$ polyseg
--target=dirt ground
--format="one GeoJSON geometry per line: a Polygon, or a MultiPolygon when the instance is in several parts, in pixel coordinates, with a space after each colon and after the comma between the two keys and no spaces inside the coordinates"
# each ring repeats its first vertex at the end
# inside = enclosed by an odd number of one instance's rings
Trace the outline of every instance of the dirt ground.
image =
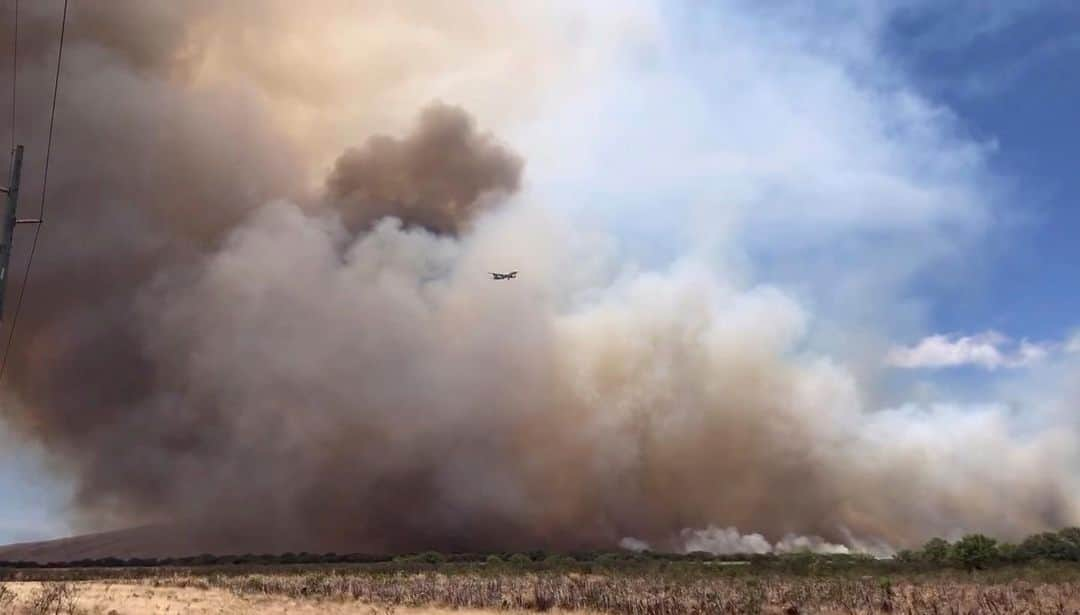
{"type": "MultiPolygon", "coordinates": [[[[109,583],[94,581],[70,583],[73,588],[73,608],[63,608],[59,612],[98,615],[229,614],[285,614],[378,615],[490,615],[497,613],[504,615],[515,612],[461,609],[455,610],[429,608],[381,607],[360,603],[314,600],[300,600],[272,596],[252,598],[241,597],[225,590],[209,589],[162,587],[133,583],[109,583]]],[[[35,582],[8,582],[3,585],[13,592],[14,604],[0,604],[0,615],[27,612],[41,594],[42,584],[35,582]]],[[[568,615],[568,611],[551,611],[568,615]]],[[[585,612],[573,612],[577,615],[585,615],[585,612]]]]}

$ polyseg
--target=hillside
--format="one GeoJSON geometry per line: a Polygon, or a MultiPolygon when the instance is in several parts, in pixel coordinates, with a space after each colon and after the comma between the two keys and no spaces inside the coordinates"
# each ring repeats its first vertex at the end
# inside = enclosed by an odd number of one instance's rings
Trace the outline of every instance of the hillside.
{"type": "Polygon", "coordinates": [[[258,544],[262,541],[225,538],[218,534],[176,526],[145,526],[134,528],[75,536],[45,541],[16,543],[0,547],[0,561],[32,561],[42,563],[113,557],[122,559],[180,557],[192,556],[205,553],[220,554],[259,553],[278,550],[279,545],[258,544]]]}

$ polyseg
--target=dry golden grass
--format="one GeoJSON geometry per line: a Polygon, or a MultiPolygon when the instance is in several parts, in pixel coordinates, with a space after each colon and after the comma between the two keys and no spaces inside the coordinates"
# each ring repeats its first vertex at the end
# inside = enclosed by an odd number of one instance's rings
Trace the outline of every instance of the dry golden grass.
{"type": "Polygon", "coordinates": [[[0,614],[45,613],[125,614],[134,613],[328,613],[378,615],[480,614],[521,612],[608,613],[631,615],[719,614],[868,614],[1001,615],[1006,614],[1059,615],[1080,613],[1080,581],[1045,583],[1018,580],[994,582],[942,578],[893,583],[871,578],[771,576],[705,576],[676,578],[659,576],[556,573],[444,574],[379,574],[328,572],[291,574],[195,575],[163,572],[158,577],[138,580],[55,582],[15,582],[0,586],[0,614]]]}
{"type": "Polygon", "coordinates": [[[313,598],[292,598],[280,595],[241,596],[222,588],[177,587],[159,586],[137,582],[107,583],[90,581],[86,582],[27,582],[9,583],[0,594],[10,599],[0,603],[0,615],[43,615],[47,613],[58,615],[153,615],[204,614],[253,615],[257,614],[402,615],[495,615],[495,610],[462,609],[458,610],[434,607],[396,607],[372,605],[360,602],[313,598]],[[41,601],[42,594],[56,593],[56,587],[62,587],[61,593],[70,593],[73,599],[63,603],[41,601]]]}

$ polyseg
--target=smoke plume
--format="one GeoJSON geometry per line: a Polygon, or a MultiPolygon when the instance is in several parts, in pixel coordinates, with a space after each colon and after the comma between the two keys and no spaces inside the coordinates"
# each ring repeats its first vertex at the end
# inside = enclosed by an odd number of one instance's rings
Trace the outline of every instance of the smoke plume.
{"type": "Polygon", "coordinates": [[[492,141],[491,137],[477,134],[469,116],[461,109],[443,105],[434,105],[424,110],[414,133],[401,140],[386,136],[371,137],[362,149],[349,149],[337,160],[328,181],[330,195],[336,202],[349,229],[362,228],[379,219],[392,215],[410,226],[416,225],[436,233],[453,234],[460,232],[465,224],[500,198],[518,190],[522,165],[521,158],[492,141]]]}
{"type": "Polygon", "coordinates": [[[888,545],[876,544],[868,544],[848,536],[849,545],[830,543],[816,536],[804,536],[788,533],[773,545],[759,533],[742,534],[734,527],[724,528],[713,526],[702,529],[687,529],[682,532],[684,552],[706,552],[714,554],[754,554],[799,552],[806,551],[815,553],[848,554],[853,552],[880,555],[890,555],[892,550],[888,545]]]}
{"type": "MultiPolygon", "coordinates": [[[[824,544],[910,544],[937,533],[971,528],[1009,535],[1078,521],[1073,481],[1076,441],[1048,429],[1016,436],[1008,413],[993,406],[973,414],[936,406],[870,411],[849,369],[800,345],[811,316],[789,296],[767,285],[746,287],[688,257],[665,271],[642,273],[623,268],[591,240],[521,192],[524,157],[486,133],[484,117],[450,104],[429,104],[440,90],[421,87],[447,58],[480,58],[468,41],[519,35],[496,11],[433,16],[408,2],[366,16],[408,40],[421,35],[400,24],[445,22],[455,36],[342,57],[333,48],[312,52],[298,42],[337,39],[291,3],[73,3],[48,196],[51,206],[6,376],[3,418],[14,431],[43,444],[76,486],[74,506],[87,525],[190,522],[261,550],[484,549],[610,547],[629,537],[657,548],[762,549],[824,544]],[[355,76],[371,97],[336,124],[326,119],[351,95],[355,76]],[[504,266],[524,271],[514,282],[494,284],[485,274],[504,266]],[[334,148],[340,134],[353,135],[354,149],[334,148]],[[406,104],[408,121],[384,110],[406,104]],[[750,537],[715,529],[731,526],[754,532],[750,537]]],[[[23,208],[37,201],[56,17],[38,2],[20,18],[19,140],[29,147],[23,208]]],[[[15,249],[24,259],[28,236],[20,229],[15,249]]],[[[348,6],[326,5],[365,25],[348,6]]],[[[513,61],[536,66],[529,54],[513,61]]]]}

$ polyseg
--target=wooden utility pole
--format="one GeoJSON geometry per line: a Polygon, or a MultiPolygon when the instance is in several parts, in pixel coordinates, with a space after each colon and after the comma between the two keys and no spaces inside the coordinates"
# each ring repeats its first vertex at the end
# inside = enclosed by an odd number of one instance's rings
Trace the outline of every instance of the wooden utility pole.
{"type": "Polygon", "coordinates": [[[17,219],[16,213],[23,157],[23,145],[17,145],[13,151],[10,169],[8,186],[0,188],[7,196],[6,197],[2,220],[3,226],[0,232],[0,321],[3,321],[3,311],[6,293],[6,287],[12,250],[14,229],[17,224],[28,223],[39,224],[43,221],[39,218],[29,219],[17,219]]]}
{"type": "Polygon", "coordinates": [[[10,259],[12,251],[13,235],[17,220],[16,213],[23,156],[23,145],[17,145],[13,150],[7,187],[2,189],[6,194],[3,218],[2,234],[0,234],[0,320],[3,320],[3,310],[10,259]]]}

